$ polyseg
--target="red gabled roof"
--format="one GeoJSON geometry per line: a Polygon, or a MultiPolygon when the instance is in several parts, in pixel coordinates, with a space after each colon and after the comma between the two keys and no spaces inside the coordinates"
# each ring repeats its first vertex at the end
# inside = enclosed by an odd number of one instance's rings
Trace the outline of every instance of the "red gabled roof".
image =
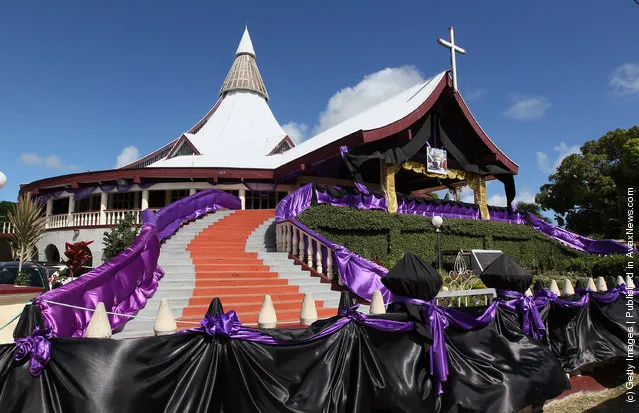
{"type": "Polygon", "coordinates": [[[201,154],[198,150],[186,136],[186,135],[182,134],[182,135],[177,141],[169,153],[166,157],[167,159],[173,157],[176,152],[178,151],[182,144],[185,144],[189,146],[193,151],[195,155],[201,155],[201,154]]]}

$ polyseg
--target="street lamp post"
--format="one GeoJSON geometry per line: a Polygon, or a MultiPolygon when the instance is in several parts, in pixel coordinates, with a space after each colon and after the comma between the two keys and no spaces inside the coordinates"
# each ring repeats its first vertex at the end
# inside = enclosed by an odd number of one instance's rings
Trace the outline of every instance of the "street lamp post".
{"type": "Polygon", "coordinates": [[[437,255],[437,259],[438,271],[440,271],[441,273],[442,267],[441,257],[440,236],[440,228],[443,223],[443,218],[440,216],[433,216],[432,221],[433,226],[436,228],[436,233],[437,255]]]}

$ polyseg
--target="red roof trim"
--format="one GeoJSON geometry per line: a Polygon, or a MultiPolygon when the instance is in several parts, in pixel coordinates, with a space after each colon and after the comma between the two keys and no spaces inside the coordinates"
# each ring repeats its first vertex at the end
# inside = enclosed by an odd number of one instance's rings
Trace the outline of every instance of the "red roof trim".
{"type": "Polygon", "coordinates": [[[468,107],[459,93],[455,93],[454,98],[459,107],[475,132],[492,153],[494,153],[499,161],[506,166],[508,170],[514,174],[518,174],[518,165],[508,158],[492,141],[486,134],[480,126],[470,111],[468,107]]]}
{"type": "Polygon", "coordinates": [[[147,178],[182,178],[186,179],[195,178],[200,179],[233,178],[274,179],[274,171],[261,169],[219,168],[136,168],[134,169],[120,169],[79,173],[43,179],[24,185],[20,189],[20,193],[30,192],[37,188],[54,188],[69,185],[73,182],[84,183],[82,184],[95,183],[101,181],[111,181],[121,179],[131,179],[135,180],[147,178]]]}
{"type": "Polygon", "coordinates": [[[286,142],[290,145],[290,149],[291,148],[295,147],[295,144],[293,140],[287,135],[279,142],[274,147],[268,154],[267,156],[274,155],[276,150],[282,143],[286,142]]]}
{"type": "Polygon", "coordinates": [[[448,76],[444,75],[427,99],[415,110],[401,119],[382,127],[370,130],[363,131],[364,143],[372,142],[395,134],[407,129],[421,118],[428,113],[440,96],[446,89],[448,76]]]}
{"type": "Polygon", "coordinates": [[[209,110],[201,120],[196,123],[193,127],[189,129],[187,133],[194,134],[196,134],[204,125],[208,120],[215,112],[221,103],[224,97],[220,97],[217,101],[215,105],[209,110]]]}
{"type": "Polygon", "coordinates": [[[130,169],[137,165],[141,163],[143,163],[147,160],[152,158],[156,156],[168,147],[174,145],[175,143],[179,138],[177,138],[172,141],[166,145],[163,146],[152,153],[142,158],[131,163],[120,168],[118,169],[130,169]]]}
{"type": "Polygon", "coordinates": [[[201,154],[188,138],[186,135],[182,134],[182,135],[175,144],[172,149],[167,156],[166,159],[171,159],[174,155],[179,149],[182,143],[186,142],[187,145],[194,151],[195,155],[201,155],[201,154]]]}

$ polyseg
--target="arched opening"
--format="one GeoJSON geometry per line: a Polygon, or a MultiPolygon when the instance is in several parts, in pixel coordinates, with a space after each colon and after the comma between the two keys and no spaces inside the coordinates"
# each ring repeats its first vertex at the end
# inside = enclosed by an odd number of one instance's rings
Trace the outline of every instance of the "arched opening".
{"type": "Polygon", "coordinates": [[[3,261],[11,261],[13,257],[13,255],[10,240],[7,238],[0,238],[0,262],[3,261]]]}
{"type": "Polygon", "coordinates": [[[51,244],[49,244],[45,249],[45,253],[46,261],[48,262],[57,263],[61,261],[60,259],[60,255],[58,249],[55,245],[51,244]]]}
{"type": "Polygon", "coordinates": [[[38,249],[34,247],[33,251],[32,252],[31,261],[35,261],[37,262],[39,258],[39,253],[38,249]]]}
{"type": "Polygon", "coordinates": [[[86,251],[89,257],[89,258],[84,265],[84,267],[88,267],[93,268],[93,256],[91,251],[89,247],[86,247],[86,251]]]}

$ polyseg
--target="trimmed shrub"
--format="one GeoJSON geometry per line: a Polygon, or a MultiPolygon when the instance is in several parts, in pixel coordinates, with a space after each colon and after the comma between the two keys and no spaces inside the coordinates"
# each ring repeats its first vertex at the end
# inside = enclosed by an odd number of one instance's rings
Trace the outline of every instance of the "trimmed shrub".
{"type": "MultiPolygon", "coordinates": [[[[381,211],[359,210],[352,208],[321,205],[312,207],[302,213],[298,218],[300,222],[335,242],[368,259],[377,258],[382,265],[390,269],[402,256],[404,252],[411,252],[434,264],[436,263],[436,235],[430,218],[416,215],[392,214],[381,211]]],[[[543,235],[526,225],[518,225],[501,222],[460,219],[446,219],[441,229],[441,250],[454,252],[459,250],[484,249],[498,249],[511,256],[519,263],[531,272],[566,271],[572,259],[576,259],[585,255],[543,235]]],[[[456,256],[452,254],[442,256],[445,270],[451,269],[456,256]]]]}

